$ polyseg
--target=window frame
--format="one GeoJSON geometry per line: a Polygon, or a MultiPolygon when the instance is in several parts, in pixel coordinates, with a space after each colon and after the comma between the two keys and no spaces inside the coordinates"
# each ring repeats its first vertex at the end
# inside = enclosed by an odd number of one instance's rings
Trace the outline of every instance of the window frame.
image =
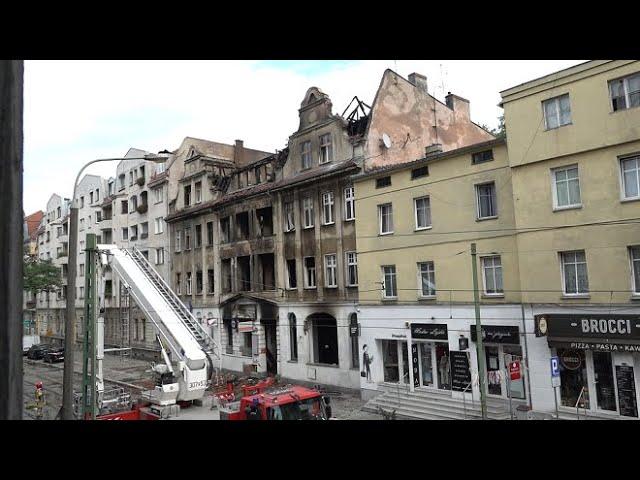
{"type": "Polygon", "coordinates": [[[193,292],[192,285],[192,272],[186,272],[185,279],[185,291],[186,295],[192,295],[192,290],[193,292]]]}
{"type": "Polygon", "coordinates": [[[417,263],[418,289],[418,295],[420,298],[431,299],[437,297],[437,292],[435,274],[435,262],[431,260],[426,261],[418,262],[417,263]],[[422,279],[423,273],[425,273],[429,276],[431,273],[431,282],[433,286],[433,293],[424,294],[424,285],[422,279]],[[427,269],[426,273],[422,270],[423,265],[428,267],[429,265],[431,268],[431,270],[427,269]]]}
{"type": "Polygon", "coordinates": [[[345,272],[346,276],[345,281],[345,285],[348,287],[358,287],[358,274],[357,251],[346,251],[345,254],[345,272]],[[350,283],[350,276],[349,271],[351,267],[354,267],[355,277],[356,283],[350,283]],[[354,262],[350,262],[349,255],[353,253],[355,261],[354,262]]]}
{"type": "Polygon", "coordinates": [[[335,224],[334,213],[335,196],[333,191],[326,191],[321,194],[322,202],[322,225],[331,225],[335,224]],[[329,221],[327,221],[326,215],[327,211],[329,214],[329,221]]]}
{"type": "Polygon", "coordinates": [[[297,278],[297,263],[295,258],[291,258],[289,259],[285,259],[286,275],[286,290],[297,290],[298,285],[297,278]],[[293,272],[295,276],[295,286],[291,286],[291,275],[290,262],[293,262],[293,272]]]}
{"type": "Polygon", "coordinates": [[[474,185],[476,193],[476,220],[479,221],[497,219],[499,215],[498,214],[497,188],[495,181],[487,181],[489,182],[484,182],[474,185]],[[488,185],[493,185],[493,194],[494,204],[493,206],[494,214],[489,216],[481,216],[480,188],[488,185]]]}
{"type": "Polygon", "coordinates": [[[387,203],[381,204],[378,205],[379,235],[390,235],[394,233],[393,216],[392,201],[387,203]],[[383,215],[382,211],[384,207],[388,207],[386,206],[390,207],[390,225],[391,229],[389,231],[383,232],[383,223],[382,221],[383,215]]]}
{"type": "Polygon", "coordinates": [[[194,190],[195,204],[198,204],[202,202],[202,181],[198,181],[194,183],[194,190]]]}
{"type": "Polygon", "coordinates": [[[338,288],[337,262],[337,255],[334,253],[330,254],[324,254],[324,260],[325,276],[324,280],[325,284],[325,288],[338,288]],[[330,270],[332,271],[333,283],[329,283],[330,275],[330,270]],[[329,264],[329,259],[332,259],[333,264],[329,264]]]}
{"type": "Polygon", "coordinates": [[[154,219],[154,230],[156,235],[165,233],[164,232],[164,228],[163,227],[164,221],[163,217],[158,217],[154,219]]]}
{"type": "Polygon", "coordinates": [[[311,141],[307,140],[300,143],[301,166],[301,170],[306,170],[311,168],[312,164],[312,158],[311,141]],[[308,164],[304,162],[306,157],[308,160],[308,164]]]}
{"type": "Polygon", "coordinates": [[[619,162],[619,167],[618,171],[620,182],[620,200],[623,202],[635,201],[640,200],[640,156],[639,152],[634,154],[622,156],[618,158],[619,162]],[[626,185],[623,166],[624,161],[635,160],[636,162],[636,186],[638,193],[636,196],[626,196],[626,185]]]}
{"type": "Polygon", "coordinates": [[[486,163],[494,160],[493,149],[488,149],[484,150],[472,153],[472,165],[477,165],[486,163]],[[489,153],[490,153],[490,158],[484,159],[486,158],[480,158],[482,159],[478,160],[479,156],[489,153]]]}
{"type": "Polygon", "coordinates": [[[177,253],[181,252],[181,244],[182,234],[182,230],[177,230],[175,236],[175,247],[174,252],[177,253]]]}
{"type": "Polygon", "coordinates": [[[343,192],[344,198],[344,207],[345,221],[351,221],[355,220],[355,190],[354,186],[348,186],[350,187],[345,187],[343,192]],[[347,216],[350,209],[351,210],[352,217],[347,216]],[[352,206],[349,210],[349,203],[352,206]],[[346,195],[349,191],[350,195],[346,195]]]}
{"type": "Polygon", "coordinates": [[[155,259],[155,263],[156,265],[160,265],[164,264],[164,247],[159,247],[161,248],[155,248],[155,254],[156,252],[155,259]]]}
{"type": "Polygon", "coordinates": [[[292,200],[284,200],[283,203],[283,218],[284,222],[283,229],[286,234],[290,232],[295,231],[295,202],[292,200]],[[291,225],[289,229],[289,220],[291,220],[291,225]],[[288,217],[290,213],[291,218],[288,217]]]}
{"type": "Polygon", "coordinates": [[[640,72],[636,72],[631,74],[616,78],[608,81],[609,99],[611,113],[627,110],[639,107],[640,105],[629,106],[629,78],[640,77],[640,72]],[[613,94],[612,87],[614,82],[622,81],[623,85],[625,104],[625,108],[620,108],[616,109],[613,104],[613,94]]]}
{"type": "MultiPolygon", "coordinates": [[[[628,254],[630,263],[631,283],[632,296],[636,296],[640,297],[640,279],[636,286],[636,279],[634,263],[637,261],[638,265],[638,269],[640,272],[640,245],[629,245],[628,248],[628,254]],[[634,249],[638,249],[638,256],[637,260],[634,259],[633,254],[634,249]]],[[[640,273],[638,276],[640,277],[640,273]]]]}
{"type": "Polygon", "coordinates": [[[432,228],[431,207],[430,202],[430,195],[425,195],[425,196],[414,198],[414,209],[415,231],[428,230],[432,228]],[[420,227],[418,223],[418,201],[422,200],[427,200],[428,204],[428,221],[426,226],[420,227]]]}
{"type": "Polygon", "coordinates": [[[315,224],[315,214],[314,201],[313,196],[309,195],[307,196],[303,196],[302,200],[303,220],[303,229],[307,229],[314,228],[315,224]],[[307,214],[308,210],[310,213],[309,217],[311,221],[311,225],[307,225],[307,214]],[[309,202],[309,208],[307,208],[309,202]]]}
{"type": "Polygon", "coordinates": [[[317,289],[317,268],[315,260],[315,256],[307,256],[303,257],[303,261],[304,277],[303,281],[304,289],[317,289]],[[311,258],[314,260],[313,271],[313,275],[314,285],[312,286],[308,284],[309,276],[308,272],[309,272],[307,264],[307,259],[311,258]]]}
{"type": "Polygon", "coordinates": [[[393,185],[392,184],[391,175],[386,175],[388,176],[379,177],[375,179],[375,187],[376,189],[389,187],[393,185]],[[388,183],[382,184],[384,180],[388,180],[388,183]]]}
{"type": "MultiPolygon", "coordinates": [[[[489,297],[504,297],[504,281],[503,266],[502,262],[501,255],[488,255],[480,257],[481,263],[482,274],[483,284],[483,295],[489,297]],[[494,259],[496,258],[500,259],[500,270],[501,276],[502,292],[495,292],[491,293],[487,291],[487,279],[486,275],[487,267],[485,264],[486,261],[490,259],[494,259]]],[[[491,269],[493,273],[494,286],[497,285],[495,271],[496,269],[495,260],[491,264],[491,269]]]]}
{"type": "Polygon", "coordinates": [[[555,130],[564,126],[572,125],[572,116],[571,101],[569,93],[567,92],[542,101],[542,110],[544,121],[545,127],[545,131],[555,130]],[[554,127],[550,127],[548,123],[545,105],[553,101],[556,106],[556,120],[558,121],[558,125],[554,127]],[[560,98],[567,97],[569,101],[569,119],[567,123],[562,124],[561,119],[560,98]]]}
{"type": "Polygon", "coordinates": [[[163,202],[163,187],[162,185],[153,189],[155,198],[155,204],[158,204],[163,202]]]}
{"type": "Polygon", "coordinates": [[[558,252],[561,269],[562,294],[566,297],[586,297],[590,295],[588,273],[588,265],[586,255],[586,250],[582,249],[583,250],[571,250],[558,252]],[[575,254],[577,253],[584,253],[584,262],[579,262],[576,260],[573,264],[575,267],[576,277],[575,281],[576,285],[576,293],[566,292],[566,269],[564,257],[567,254],[575,254]],[[586,276],[586,292],[578,292],[579,288],[577,266],[580,263],[584,263],[586,276]]]}
{"type": "Polygon", "coordinates": [[[382,298],[386,300],[389,299],[397,299],[398,297],[397,274],[397,270],[395,265],[381,265],[382,281],[382,298]],[[385,268],[393,268],[393,275],[394,280],[391,284],[395,287],[394,290],[394,295],[388,296],[386,295],[387,291],[386,276],[385,268]]]}
{"type": "Polygon", "coordinates": [[[331,133],[326,133],[319,136],[319,164],[324,164],[329,163],[333,161],[333,141],[331,133]],[[327,151],[327,160],[323,161],[323,151],[327,151]],[[323,139],[327,137],[329,139],[328,143],[323,143],[323,139]]]}
{"type": "MultiPolygon", "coordinates": [[[[552,168],[551,171],[552,188],[553,210],[558,211],[573,209],[577,209],[582,207],[582,194],[580,184],[580,171],[578,163],[574,164],[552,168]],[[567,205],[561,206],[558,203],[558,193],[557,189],[558,181],[556,176],[558,172],[572,170],[575,168],[577,170],[578,192],[580,199],[580,203],[571,203],[567,205]]],[[[569,192],[569,179],[566,179],[567,187],[567,192],[569,192]]]]}
{"type": "Polygon", "coordinates": [[[292,311],[288,316],[290,348],[290,362],[298,362],[298,349],[297,326],[297,318],[292,311]]]}

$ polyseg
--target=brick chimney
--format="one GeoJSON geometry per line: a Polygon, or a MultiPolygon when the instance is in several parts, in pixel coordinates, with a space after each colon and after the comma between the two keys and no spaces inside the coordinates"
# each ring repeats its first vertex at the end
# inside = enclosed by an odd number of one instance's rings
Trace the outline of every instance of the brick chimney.
{"type": "Polygon", "coordinates": [[[244,151],[243,140],[235,140],[234,155],[234,163],[238,166],[243,166],[244,164],[244,151]]]}
{"type": "Polygon", "coordinates": [[[447,106],[452,110],[460,115],[464,118],[469,119],[470,117],[470,104],[469,100],[463,98],[448,92],[448,94],[445,98],[447,106]]]}
{"type": "Polygon", "coordinates": [[[424,75],[417,73],[411,73],[408,77],[408,81],[411,83],[424,93],[427,93],[427,79],[424,75]]]}

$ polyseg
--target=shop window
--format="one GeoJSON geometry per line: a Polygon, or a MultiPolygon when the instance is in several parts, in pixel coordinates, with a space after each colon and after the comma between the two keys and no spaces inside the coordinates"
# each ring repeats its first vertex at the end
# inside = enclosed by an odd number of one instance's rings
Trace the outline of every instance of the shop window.
{"type": "Polygon", "coordinates": [[[319,364],[338,365],[338,347],[337,326],[336,319],[330,315],[326,314],[313,314],[309,316],[312,327],[314,358],[314,362],[319,364]]]}
{"type": "Polygon", "coordinates": [[[289,327],[290,349],[290,361],[297,361],[298,359],[297,329],[296,321],[296,317],[294,313],[289,313],[289,327]]]}
{"type": "Polygon", "coordinates": [[[398,347],[396,340],[381,340],[382,352],[382,358],[384,373],[384,382],[399,383],[399,370],[398,347]]]}
{"type": "Polygon", "coordinates": [[[575,408],[580,398],[579,407],[589,409],[590,407],[589,391],[588,388],[586,359],[584,350],[557,349],[557,354],[559,361],[560,377],[561,381],[560,390],[561,404],[568,407],[575,408]]]}
{"type": "Polygon", "coordinates": [[[598,409],[610,411],[617,411],[616,395],[613,368],[612,352],[604,351],[592,351],[596,396],[598,409]]]}
{"type": "Polygon", "coordinates": [[[287,262],[287,288],[292,289],[297,288],[296,267],[296,259],[289,259],[285,262],[287,262]]]}

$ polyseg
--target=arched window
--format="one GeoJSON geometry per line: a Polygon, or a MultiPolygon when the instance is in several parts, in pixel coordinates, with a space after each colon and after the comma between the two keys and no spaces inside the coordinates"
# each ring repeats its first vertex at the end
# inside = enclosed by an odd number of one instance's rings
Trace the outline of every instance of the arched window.
{"type": "Polygon", "coordinates": [[[352,368],[359,368],[359,355],[358,340],[359,330],[357,318],[357,314],[353,312],[350,316],[349,330],[351,347],[351,356],[352,368]]]}
{"type": "Polygon", "coordinates": [[[289,313],[289,325],[290,347],[290,358],[293,362],[298,360],[297,331],[296,319],[295,314],[289,313]]]}

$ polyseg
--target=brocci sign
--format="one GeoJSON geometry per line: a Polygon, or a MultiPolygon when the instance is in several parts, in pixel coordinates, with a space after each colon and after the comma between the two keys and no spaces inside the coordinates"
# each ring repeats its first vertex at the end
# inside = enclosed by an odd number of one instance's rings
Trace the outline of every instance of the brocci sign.
{"type": "Polygon", "coordinates": [[[556,314],[535,315],[538,336],[548,335],[550,337],[563,338],[606,340],[632,340],[640,342],[640,317],[636,315],[602,315],[594,314],[578,315],[556,314]]]}

